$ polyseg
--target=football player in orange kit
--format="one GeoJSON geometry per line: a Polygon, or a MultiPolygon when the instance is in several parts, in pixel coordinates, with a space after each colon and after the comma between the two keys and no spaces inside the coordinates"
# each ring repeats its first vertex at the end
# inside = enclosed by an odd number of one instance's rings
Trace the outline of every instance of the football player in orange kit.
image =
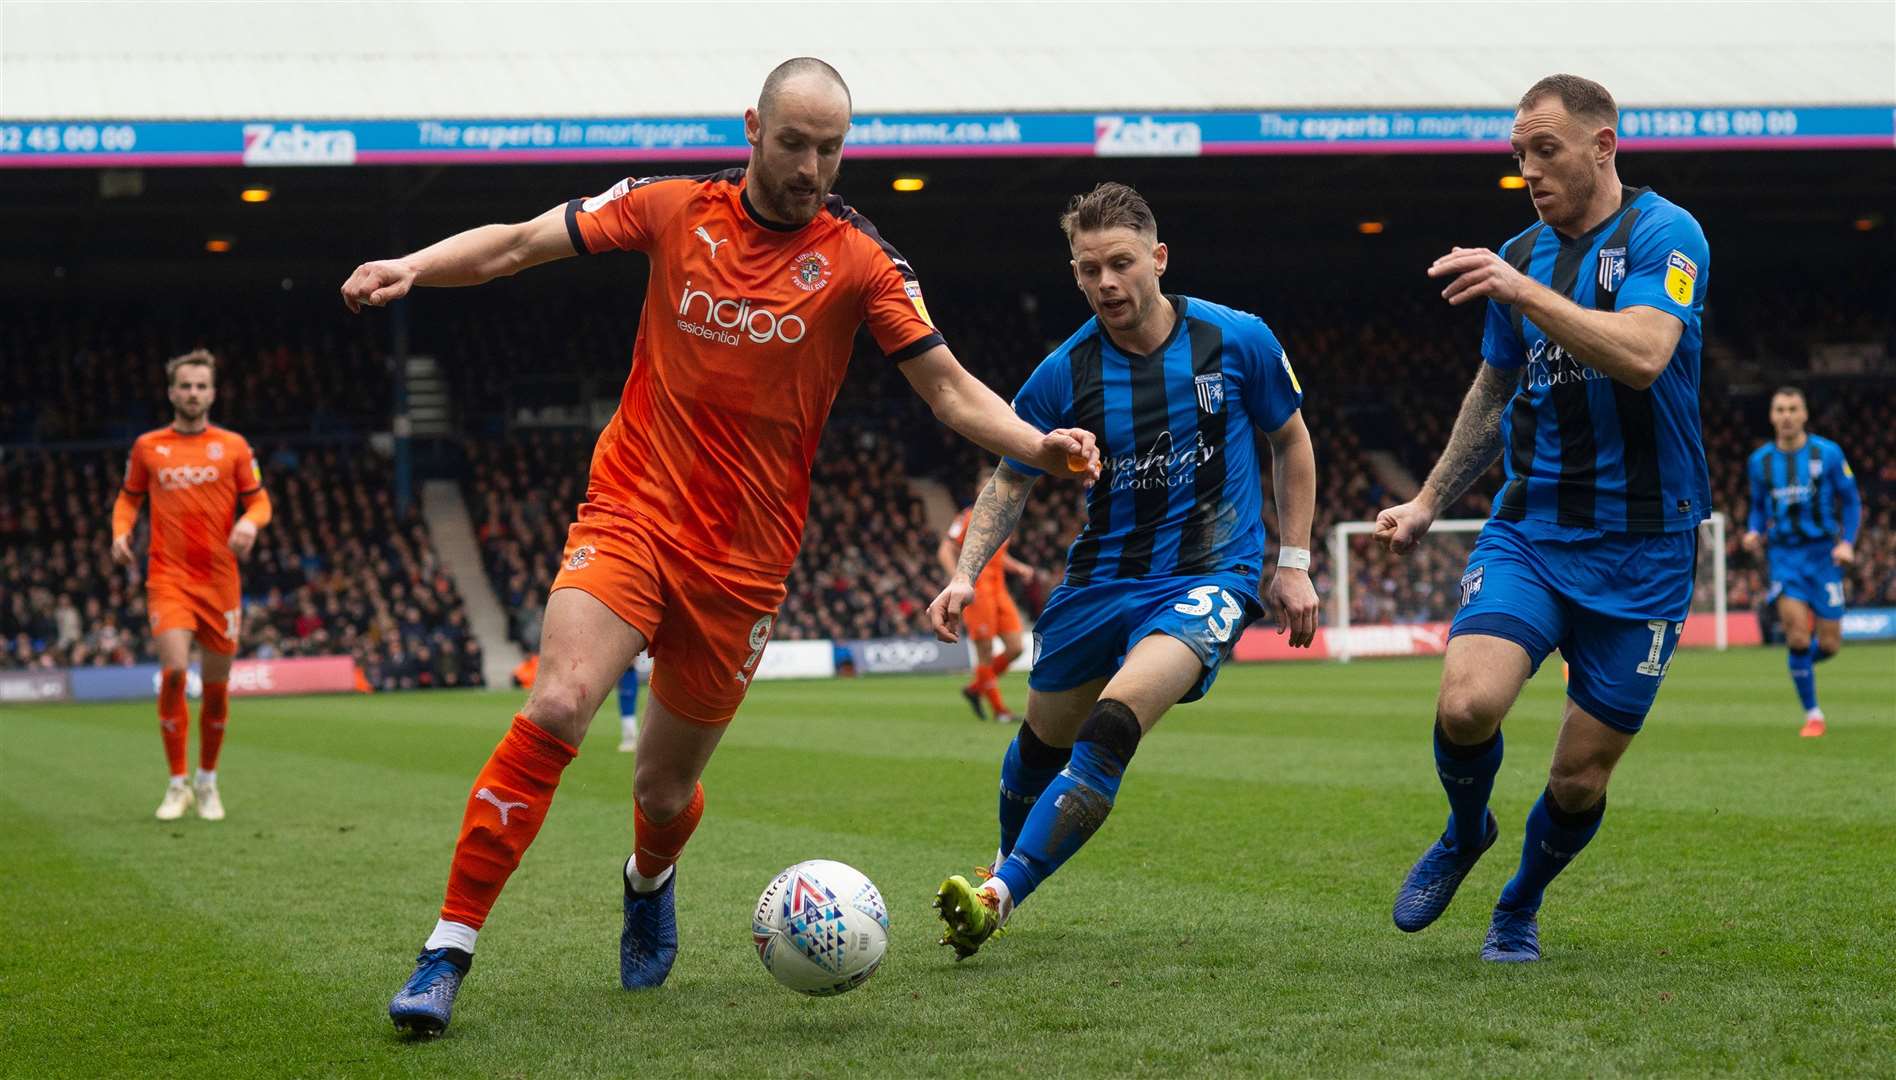
{"type": "MultiPolygon", "coordinates": [[[[981,707],[984,700],[993,711],[993,719],[1000,723],[1017,723],[1019,718],[1008,710],[999,689],[998,679],[1023,652],[1022,623],[1018,609],[1007,589],[1006,576],[1010,573],[1032,579],[1039,571],[1012,556],[1004,541],[975,581],[975,596],[961,614],[974,655],[972,681],[961,692],[978,718],[987,719],[981,707]],[[998,637],[1003,650],[997,656],[992,645],[998,637]]],[[[938,547],[937,558],[951,578],[955,572],[972,511],[971,506],[960,513],[944,535],[938,547]]],[[[987,483],[987,473],[982,473],[980,485],[987,483]]]]}
{"type": "Polygon", "coordinates": [[[174,418],[169,426],[140,435],[129,454],[123,487],[113,508],[111,556],[127,567],[135,560],[131,539],[141,505],[150,494],[151,521],[147,583],[148,612],[161,666],[158,710],[171,783],[155,815],[161,820],[177,820],[195,803],[199,816],[209,821],[225,818],[215,774],[228,716],[228,681],[242,619],[237,561],[248,557],[260,527],[269,522],[272,508],[251,449],[240,434],[209,424],[206,416],[215,398],[215,357],[201,349],[171,359],[166,366],[174,418]],[[200,758],[195,783],[187,783],[187,670],[192,639],[201,647],[200,758]],[[240,500],[244,513],[232,525],[240,500]]]}
{"type": "Polygon", "coordinates": [[[806,516],[812,459],[861,325],[945,424],[986,448],[1061,473],[1098,474],[1093,435],[1066,429],[1044,433],[1018,419],[1003,400],[960,366],[929,319],[913,269],[862,216],[831,194],[852,110],[841,76],[820,60],[798,57],[773,70],[744,122],[751,151],[747,167],[705,175],[626,179],[591,199],[574,199],[522,224],[481,226],[399,259],[364,263],[341,288],[350,310],[393,302],[417,286],[471,286],[556,259],[619,250],[645,253],[651,272],[622,401],[595,446],[588,486],[545,609],[540,671],[528,701],[472,785],[439,919],[389,1012],[399,1031],[432,1036],[446,1027],[481,925],[541,825],[560,778],[602,700],[642,649],[654,656],[650,701],[638,736],[634,783],[634,853],[623,865],[624,922],[620,944],[620,983],[629,990],[662,984],[676,956],[674,865],[703,812],[701,776],[767,645],[806,516]]]}

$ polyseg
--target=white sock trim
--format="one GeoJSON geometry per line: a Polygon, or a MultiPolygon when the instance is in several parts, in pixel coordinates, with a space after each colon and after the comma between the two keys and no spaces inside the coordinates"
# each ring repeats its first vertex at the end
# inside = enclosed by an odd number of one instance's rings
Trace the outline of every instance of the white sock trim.
{"type": "Polygon", "coordinates": [[[196,771],[195,778],[195,783],[199,785],[204,785],[208,784],[212,785],[216,784],[217,774],[215,770],[204,770],[200,768],[196,771]]]}
{"type": "Polygon", "coordinates": [[[443,920],[438,920],[436,927],[425,943],[424,950],[432,950],[445,947],[450,947],[472,954],[474,950],[478,931],[464,924],[443,920]]]}
{"type": "Polygon", "coordinates": [[[997,901],[997,908],[1000,924],[1004,925],[1011,913],[1014,905],[1010,890],[1005,881],[998,877],[991,877],[979,888],[994,895],[997,901]]]}
{"type": "Polygon", "coordinates": [[[635,893],[650,893],[662,888],[675,872],[675,864],[667,867],[656,877],[648,878],[637,871],[635,857],[628,856],[624,872],[626,880],[635,893]]]}

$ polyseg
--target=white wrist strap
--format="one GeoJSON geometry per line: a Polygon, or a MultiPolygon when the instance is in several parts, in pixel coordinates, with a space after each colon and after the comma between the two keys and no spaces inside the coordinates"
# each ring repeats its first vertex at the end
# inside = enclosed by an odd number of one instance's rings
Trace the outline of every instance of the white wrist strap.
{"type": "Polygon", "coordinates": [[[1307,571],[1311,564],[1311,553],[1309,549],[1305,548],[1286,546],[1280,546],[1277,562],[1279,567],[1303,570],[1307,571]]]}

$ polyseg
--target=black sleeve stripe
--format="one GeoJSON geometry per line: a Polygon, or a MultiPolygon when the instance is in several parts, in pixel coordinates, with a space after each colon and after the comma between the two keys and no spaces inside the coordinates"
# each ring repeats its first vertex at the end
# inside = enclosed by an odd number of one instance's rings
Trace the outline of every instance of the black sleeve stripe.
{"type": "Polygon", "coordinates": [[[577,255],[587,255],[591,253],[584,242],[583,237],[577,222],[577,214],[583,202],[583,199],[575,198],[566,203],[565,216],[565,222],[570,240],[577,255]]]}
{"type": "Polygon", "coordinates": [[[936,332],[927,335],[908,345],[886,355],[891,362],[899,363],[914,359],[937,346],[945,344],[945,340],[940,333],[936,332]]]}
{"type": "Polygon", "coordinates": [[[882,237],[872,222],[853,208],[843,204],[839,198],[832,195],[828,209],[841,220],[863,233],[877,244],[907,282],[917,281],[918,277],[912,266],[895,247],[882,237]]]}
{"type": "Polygon", "coordinates": [[[133,489],[128,486],[122,486],[122,491],[130,495],[142,497],[148,493],[142,490],[133,489]]]}

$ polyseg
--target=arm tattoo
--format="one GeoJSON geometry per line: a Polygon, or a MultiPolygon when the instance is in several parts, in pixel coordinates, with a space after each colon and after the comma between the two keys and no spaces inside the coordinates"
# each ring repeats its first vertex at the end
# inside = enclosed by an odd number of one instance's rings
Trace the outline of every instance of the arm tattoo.
{"type": "Polygon", "coordinates": [[[980,493],[971,512],[957,567],[957,573],[974,580],[1013,531],[1020,517],[1035,478],[1023,475],[1002,463],[980,493]]]}
{"type": "Polygon", "coordinates": [[[1500,425],[1503,409],[1515,392],[1508,373],[1484,363],[1463,402],[1446,448],[1424,485],[1436,494],[1437,512],[1445,513],[1498,458],[1501,451],[1500,425]]]}

